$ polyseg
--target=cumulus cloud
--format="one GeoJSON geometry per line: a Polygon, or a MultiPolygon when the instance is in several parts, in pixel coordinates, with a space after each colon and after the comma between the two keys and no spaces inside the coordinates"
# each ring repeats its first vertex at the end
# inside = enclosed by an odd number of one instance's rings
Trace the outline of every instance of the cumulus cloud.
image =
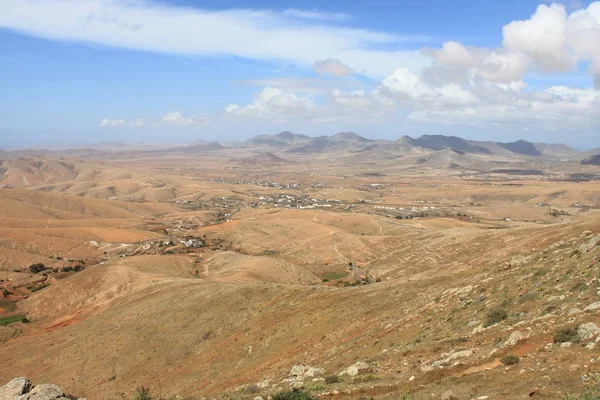
{"type": "Polygon", "coordinates": [[[232,104],[225,108],[224,112],[230,115],[240,117],[253,117],[275,121],[282,121],[290,119],[308,117],[312,115],[317,109],[312,99],[308,97],[300,97],[294,94],[284,92],[280,89],[272,87],[266,87],[259,94],[255,96],[255,100],[250,104],[242,107],[232,104]]]}
{"type": "MultiPolygon", "coordinates": [[[[402,38],[384,33],[325,25],[328,21],[345,19],[324,13],[289,10],[283,12],[238,10],[217,12],[152,5],[138,2],[126,3],[104,0],[91,0],[73,7],[84,11],[66,10],[67,16],[53,17],[66,22],[66,27],[23,25],[22,20],[28,21],[29,16],[7,19],[21,21],[18,30],[29,29],[42,35],[157,51],[190,54],[227,54],[267,60],[284,59],[309,68],[322,75],[315,78],[274,78],[237,82],[264,87],[249,103],[231,104],[217,114],[188,116],[176,111],[165,114],[159,123],[183,126],[207,124],[211,121],[250,120],[280,122],[301,120],[320,123],[345,121],[378,122],[401,116],[413,124],[495,125],[500,124],[520,124],[528,129],[558,129],[600,128],[600,0],[576,10],[558,4],[540,5],[529,19],[507,23],[502,29],[503,40],[498,47],[473,46],[455,41],[447,41],[437,48],[422,48],[417,59],[411,61],[410,54],[402,50],[387,50],[402,44],[402,38]],[[595,83],[590,87],[576,88],[553,83],[557,77],[579,71],[587,67],[595,83]],[[553,74],[552,87],[529,87],[527,83],[531,74],[553,74]],[[377,77],[378,83],[367,86],[348,76],[357,72],[377,77]],[[156,44],[146,36],[165,31],[166,42],[156,44]],[[215,29],[205,42],[200,21],[215,29]],[[86,11],[91,17],[75,26],[71,20],[86,11]],[[90,13],[89,4],[102,5],[103,17],[98,20],[99,10],[90,13]],[[184,41],[184,27],[201,38],[184,41]],[[221,24],[232,26],[234,31],[218,35],[221,24]],[[171,17],[178,17],[180,23],[172,30],[171,17]],[[112,43],[118,36],[120,43],[112,43]]],[[[102,120],[102,126],[130,126],[131,122],[123,120],[102,120]]],[[[0,0],[0,26],[7,25],[2,6],[14,0],[0,0]]],[[[69,0],[46,0],[56,5],[69,0]]],[[[46,3],[33,1],[37,8],[46,3]]]]}
{"type": "Polygon", "coordinates": [[[503,27],[503,46],[507,49],[523,53],[529,56],[537,66],[546,72],[559,71],[567,71],[573,66],[574,61],[567,46],[567,20],[568,16],[565,7],[559,4],[553,4],[549,6],[540,5],[530,19],[522,21],[513,21],[503,27]]]}
{"type": "Polygon", "coordinates": [[[352,66],[361,73],[380,77],[390,73],[394,66],[403,65],[417,71],[429,63],[428,59],[416,50],[402,50],[403,43],[424,40],[422,36],[405,36],[330,24],[329,20],[340,20],[340,15],[310,11],[292,10],[283,11],[236,9],[216,11],[187,7],[179,7],[161,3],[142,0],[88,0],[84,1],[62,0],[0,0],[0,27],[30,35],[56,40],[63,40],[99,44],[122,48],[170,54],[219,56],[226,55],[269,61],[282,60],[309,68],[318,60],[333,58],[352,66]],[[386,45],[394,50],[388,51],[376,50],[386,45]]]}
{"type": "Polygon", "coordinates": [[[502,48],[487,48],[468,46],[452,41],[446,42],[440,49],[424,49],[424,53],[431,56],[436,67],[453,66],[467,70],[469,76],[497,82],[520,81],[527,73],[539,71],[543,73],[563,73],[575,70],[580,62],[590,63],[590,71],[594,74],[600,74],[600,0],[592,3],[586,8],[577,10],[569,14],[565,6],[558,4],[540,5],[529,19],[520,21],[513,21],[502,28],[503,37],[502,48]]]}
{"type": "Polygon", "coordinates": [[[329,75],[335,77],[345,77],[354,74],[354,71],[350,67],[335,59],[329,58],[325,60],[321,60],[316,62],[313,68],[316,73],[320,74],[329,75]]]}
{"type": "Polygon", "coordinates": [[[205,114],[203,115],[196,115],[186,116],[181,112],[176,111],[172,112],[169,112],[162,116],[161,122],[169,124],[178,125],[188,126],[193,125],[203,125],[209,122],[210,116],[205,114]]]}
{"type": "Polygon", "coordinates": [[[123,119],[116,119],[112,120],[104,118],[100,122],[100,127],[141,127],[146,124],[146,120],[143,118],[139,118],[132,121],[127,121],[123,119]]]}
{"type": "Polygon", "coordinates": [[[482,79],[499,82],[509,82],[521,79],[527,71],[528,60],[525,55],[520,53],[507,51],[506,49],[490,49],[471,46],[468,47],[458,42],[451,41],[443,44],[440,49],[424,49],[424,52],[432,57],[435,62],[437,67],[444,66],[452,66],[462,68],[455,71],[456,74],[463,70],[469,73],[464,77],[479,77],[482,79]]]}

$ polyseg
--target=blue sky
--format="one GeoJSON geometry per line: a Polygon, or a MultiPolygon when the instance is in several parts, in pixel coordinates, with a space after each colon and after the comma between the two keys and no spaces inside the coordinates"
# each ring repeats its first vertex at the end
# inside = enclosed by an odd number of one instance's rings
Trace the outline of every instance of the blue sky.
{"type": "Polygon", "coordinates": [[[255,135],[290,129],[315,136],[349,129],[372,138],[396,138],[405,134],[443,133],[478,139],[564,142],[580,147],[600,147],[600,91],[600,2],[569,1],[559,5],[527,0],[473,0],[450,3],[445,1],[399,0],[192,1],[90,0],[0,0],[0,147],[47,145],[83,145],[106,140],[152,141],[239,140],[255,135]]]}

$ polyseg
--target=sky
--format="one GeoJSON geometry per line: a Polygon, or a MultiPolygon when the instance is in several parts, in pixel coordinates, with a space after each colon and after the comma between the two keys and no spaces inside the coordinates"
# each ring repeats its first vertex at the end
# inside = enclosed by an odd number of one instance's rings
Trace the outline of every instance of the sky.
{"type": "Polygon", "coordinates": [[[527,0],[467,0],[451,2],[444,0],[160,0],[0,0],[0,147],[35,146],[76,146],[118,140],[141,142],[239,141],[253,136],[289,130],[314,136],[351,130],[369,138],[395,139],[403,135],[444,134],[480,140],[560,142],[584,149],[600,146],[600,1],[565,0],[561,3],[527,0]]]}

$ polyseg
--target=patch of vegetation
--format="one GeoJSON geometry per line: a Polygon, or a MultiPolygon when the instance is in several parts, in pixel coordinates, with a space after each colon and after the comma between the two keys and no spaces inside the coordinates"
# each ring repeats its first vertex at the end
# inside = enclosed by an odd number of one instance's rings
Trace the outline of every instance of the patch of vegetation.
{"type": "Polygon", "coordinates": [[[325,273],[322,277],[322,280],[325,282],[329,281],[334,280],[340,279],[346,277],[347,275],[346,273],[334,272],[327,272],[329,273],[325,273]]]}
{"type": "Polygon", "coordinates": [[[500,360],[502,364],[509,366],[518,364],[520,361],[519,357],[512,355],[506,355],[500,360]]]}
{"type": "Polygon", "coordinates": [[[14,316],[0,318],[0,326],[6,326],[12,323],[18,322],[27,323],[29,322],[25,315],[16,315],[14,316]]]}
{"type": "Polygon", "coordinates": [[[85,267],[81,265],[77,265],[73,267],[69,267],[61,268],[60,271],[63,272],[79,272],[85,269],[85,267]]]}
{"type": "Polygon", "coordinates": [[[534,292],[529,292],[519,297],[518,302],[522,304],[527,302],[536,300],[537,298],[537,294],[534,292]]]}
{"type": "Polygon", "coordinates": [[[10,292],[6,289],[2,289],[2,294],[4,297],[8,297],[10,294],[10,292]]]}
{"type": "Polygon", "coordinates": [[[549,304],[543,311],[542,315],[550,314],[558,308],[559,307],[555,304],[549,304]]]}
{"type": "Polygon", "coordinates": [[[588,289],[588,285],[584,282],[577,282],[571,289],[572,292],[580,291],[584,291],[588,289]]]}
{"type": "Polygon", "coordinates": [[[565,395],[562,400],[600,400],[600,395],[596,393],[586,393],[579,396],[575,397],[571,395],[565,395]]]}
{"type": "Polygon", "coordinates": [[[262,254],[264,256],[273,256],[278,254],[278,252],[277,250],[273,250],[269,249],[270,250],[264,250],[262,254]]]}
{"type": "Polygon", "coordinates": [[[326,377],[325,378],[325,382],[328,384],[333,384],[338,383],[341,381],[339,376],[337,375],[331,375],[326,377]]]}
{"type": "Polygon", "coordinates": [[[375,381],[380,379],[377,375],[373,374],[367,374],[363,375],[360,375],[355,377],[353,380],[354,383],[362,383],[375,381]]]}
{"type": "Polygon", "coordinates": [[[135,394],[133,398],[133,400],[153,400],[153,398],[150,394],[150,389],[142,386],[137,388],[135,394]]]}
{"type": "Polygon", "coordinates": [[[37,274],[44,271],[50,269],[46,267],[41,263],[36,263],[38,264],[33,264],[28,268],[31,273],[33,274],[37,274]]]}
{"type": "Polygon", "coordinates": [[[249,385],[243,388],[244,392],[250,394],[255,394],[259,393],[261,389],[256,385],[249,385]]]}
{"type": "Polygon", "coordinates": [[[312,396],[310,393],[295,388],[290,391],[286,391],[278,393],[273,396],[273,400],[317,400],[317,398],[312,396]]]}
{"type": "Polygon", "coordinates": [[[309,391],[321,391],[325,389],[325,385],[321,384],[323,383],[313,383],[305,385],[305,389],[309,391]]]}
{"type": "Polygon", "coordinates": [[[487,327],[494,325],[503,321],[507,319],[508,317],[508,312],[504,309],[500,308],[489,311],[487,314],[484,326],[487,327]]]}
{"type": "Polygon", "coordinates": [[[50,286],[50,284],[45,283],[39,286],[29,288],[33,294],[34,293],[43,289],[50,286]]]}
{"type": "Polygon", "coordinates": [[[576,327],[565,327],[567,328],[562,328],[557,331],[554,336],[554,343],[561,343],[570,342],[577,343],[580,339],[576,327]]]}

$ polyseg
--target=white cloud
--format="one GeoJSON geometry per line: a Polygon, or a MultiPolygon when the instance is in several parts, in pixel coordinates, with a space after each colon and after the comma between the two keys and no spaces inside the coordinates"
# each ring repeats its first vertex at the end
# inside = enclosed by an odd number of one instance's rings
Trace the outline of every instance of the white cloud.
{"type": "Polygon", "coordinates": [[[337,88],[344,89],[353,89],[365,87],[366,85],[353,78],[339,79],[331,79],[323,77],[306,78],[294,77],[282,77],[280,78],[256,79],[237,81],[233,84],[267,87],[276,87],[287,92],[293,92],[308,93],[312,94],[325,93],[337,88]]]}
{"type": "Polygon", "coordinates": [[[254,102],[248,105],[241,107],[234,104],[227,106],[224,110],[227,114],[240,117],[253,117],[275,121],[279,121],[297,118],[302,118],[309,117],[317,108],[311,98],[307,97],[299,97],[293,94],[284,92],[280,89],[271,87],[266,87],[255,98],[254,102]]]}
{"type": "Polygon", "coordinates": [[[354,71],[350,67],[335,59],[329,58],[325,60],[320,60],[315,63],[313,68],[316,73],[320,74],[329,75],[335,77],[345,77],[354,74],[354,71]]]}
{"type": "Polygon", "coordinates": [[[190,126],[191,125],[203,125],[209,122],[210,116],[208,115],[198,115],[186,116],[182,113],[178,111],[173,112],[169,112],[162,116],[161,122],[169,124],[178,125],[190,126]]]}
{"type": "Polygon", "coordinates": [[[271,61],[284,60],[301,66],[310,67],[318,60],[333,58],[353,67],[358,71],[373,76],[386,76],[395,66],[403,65],[417,71],[429,63],[428,59],[417,51],[400,49],[403,43],[423,40],[423,36],[403,36],[329,24],[331,15],[311,11],[303,12],[296,10],[282,12],[237,9],[222,11],[212,11],[195,8],[170,6],[165,4],[141,0],[27,0],[0,0],[0,27],[43,38],[100,44],[115,47],[171,54],[221,56],[230,55],[246,58],[271,61]],[[392,51],[373,50],[385,46],[393,47],[392,51]]]}
{"type": "Polygon", "coordinates": [[[399,68],[382,81],[382,86],[394,94],[405,100],[409,100],[414,103],[425,104],[431,104],[443,107],[462,106],[475,103],[478,101],[477,97],[470,91],[457,84],[453,83],[446,84],[439,86],[433,86],[425,82],[420,75],[415,74],[403,68],[399,68]]]}
{"type": "Polygon", "coordinates": [[[528,61],[527,57],[521,53],[511,52],[504,49],[491,49],[475,47],[471,46],[467,47],[460,43],[451,41],[444,43],[440,49],[424,49],[425,53],[431,55],[437,66],[452,66],[462,68],[469,73],[464,76],[473,77],[479,77],[486,80],[501,82],[510,82],[522,79],[527,71],[528,61]]]}
{"type": "Polygon", "coordinates": [[[592,3],[586,8],[568,13],[565,6],[558,4],[540,5],[529,19],[520,21],[513,21],[503,27],[503,38],[502,47],[496,49],[467,46],[453,41],[447,42],[439,49],[425,49],[424,53],[430,55],[437,66],[453,66],[463,68],[468,71],[470,76],[498,82],[520,81],[528,72],[561,73],[573,71],[582,62],[590,62],[590,71],[594,74],[600,74],[600,9],[600,0],[592,3]]]}
{"type": "Polygon", "coordinates": [[[295,9],[287,9],[282,12],[282,15],[290,17],[307,19],[320,20],[343,21],[353,18],[349,15],[344,13],[335,13],[318,11],[314,11],[295,9]]]}
{"type": "MultiPolygon", "coordinates": [[[[528,20],[510,22],[502,28],[503,42],[495,48],[473,46],[449,40],[438,48],[425,48],[412,60],[413,51],[389,50],[402,44],[402,37],[372,31],[346,28],[325,23],[344,19],[323,13],[288,10],[282,13],[267,11],[237,10],[218,12],[160,6],[142,2],[127,3],[105,0],[78,1],[63,17],[48,9],[51,23],[45,25],[42,18],[33,22],[38,11],[47,3],[63,5],[69,0],[30,1],[35,12],[9,17],[9,21],[19,21],[20,29],[34,30],[40,36],[65,38],[154,51],[214,55],[228,54],[266,60],[284,59],[326,75],[311,78],[289,77],[241,81],[237,83],[264,87],[249,103],[231,104],[218,114],[187,116],[177,111],[165,114],[159,123],[183,126],[195,126],[216,122],[244,121],[282,123],[301,121],[314,123],[345,122],[374,123],[402,118],[413,124],[489,126],[503,124],[530,129],[600,129],[600,0],[575,11],[561,5],[540,5],[528,20]],[[593,87],[576,88],[554,83],[557,78],[579,70],[586,65],[595,80],[593,87]],[[552,74],[553,87],[531,89],[526,82],[531,74],[552,74]],[[371,88],[348,76],[356,73],[379,77],[380,83],[371,88]],[[163,42],[150,39],[152,35],[165,38],[163,42]],[[89,11],[90,4],[98,6],[97,10],[89,11]],[[87,15],[88,19],[80,20],[79,15],[87,15]],[[57,21],[66,23],[55,27],[57,21]]],[[[102,126],[132,126],[130,122],[123,120],[102,120],[102,126]]],[[[0,26],[7,25],[2,6],[14,0],[0,0],[0,26]]]]}
{"type": "Polygon", "coordinates": [[[100,123],[100,126],[104,127],[108,127],[123,126],[127,125],[127,122],[125,120],[121,119],[116,120],[102,119],[100,123]]]}
{"type": "Polygon", "coordinates": [[[112,120],[104,118],[100,122],[100,127],[141,127],[146,124],[146,120],[143,118],[139,118],[133,121],[127,121],[123,119],[118,119],[112,120]]]}
{"type": "Polygon", "coordinates": [[[559,71],[564,72],[569,70],[575,64],[567,46],[567,13],[565,7],[559,4],[553,4],[549,6],[540,5],[530,19],[523,21],[514,21],[503,27],[503,46],[507,49],[523,53],[529,56],[544,72],[559,71]]]}

